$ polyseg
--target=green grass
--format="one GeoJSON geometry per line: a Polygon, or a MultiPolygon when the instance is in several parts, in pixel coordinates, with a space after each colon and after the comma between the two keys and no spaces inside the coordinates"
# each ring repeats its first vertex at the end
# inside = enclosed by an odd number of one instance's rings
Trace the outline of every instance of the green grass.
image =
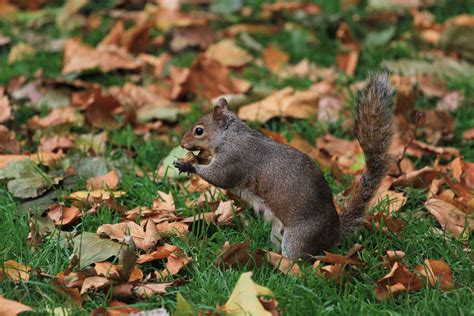
{"type": "MultiPolygon", "coordinates": [[[[427,191],[407,188],[408,201],[399,216],[408,223],[400,235],[382,234],[364,229],[360,234],[345,241],[342,246],[331,251],[343,254],[356,242],[363,245],[359,258],[367,263],[364,267],[349,269],[341,285],[317,276],[307,266],[300,277],[285,275],[268,265],[253,270],[253,281],[273,290],[284,315],[343,315],[348,314],[375,315],[474,315],[473,291],[474,283],[473,256],[460,241],[433,231],[439,225],[423,206],[427,191]],[[427,259],[444,259],[452,269],[457,289],[445,292],[435,288],[427,288],[418,292],[404,293],[395,300],[378,302],[374,294],[375,282],[386,274],[381,258],[387,250],[403,250],[407,254],[403,262],[411,268],[427,259]]],[[[182,285],[170,288],[167,294],[136,302],[135,306],[145,309],[164,307],[172,312],[176,304],[176,293],[180,292],[192,305],[199,309],[212,310],[225,303],[241,273],[250,270],[246,267],[224,270],[214,265],[215,258],[226,241],[233,243],[250,239],[250,249],[273,249],[268,237],[272,227],[253,216],[251,210],[246,210],[243,222],[233,226],[217,226],[200,223],[192,226],[190,236],[186,242],[175,238],[171,241],[182,248],[193,259],[191,264],[174,279],[184,281],[182,285]]],[[[132,127],[127,126],[119,130],[111,131],[105,155],[110,164],[120,165],[123,173],[119,189],[128,192],[120,202],[128,209],[151,204],[157,191],[172,192],[179,212],[190,216],[194,211],[185,206],[185,199],[198,195],[186,193],[182,187],[164,179],[135,176],[131,163],[146,171],[153,171],[175,145],[152,139],[146,140],[134,134],[132,127]]],[[[0,263],[12,259],[28,265],[46,274],[54,275],[66,269],[71,251],[55,233],[35,252],[27,244],[29,213],[19,210],[20,200],[13,198],[6,188],[5,182],[0,182],[0,263]]],[[[273,37],[254,36],[264,46],[272,42],[288,53],[292,63],[306,57],[322,66],[334,65],[338,45],[334,37],[338,19],[344,19],[354,28],[356,37],[362,40],[368,29],[352,19],[352,14],[365,15],[362,5],[340,15],[339,5],[324,1],[319,1],[325,11],[332,15],[319,20],[309,21],[303,20],[296,30],[286,30],[273,37]]],[[[5,279],[0,285],[0,295],[34,307],[40,314],[50,314],[54,307],[72,306],[68,298],[55,291],[48,277],[34,273],[29,282],[17,284],[5,279]]],[[[346,80],[354,82],[365,78],[367,71],[376,69],[384,59],[419,58],[417,42],[400,40],[400,36],[412,27],[410,18],[402,18],[397,25],[397,31],[391,44],[376,48],[363,48],[355,76],[346,80]]],[[[0,85],[6,85],[11,78],[22,74],[30,78],[40,68],[48,79],[59,75],[62,67],[62,54],[40,52],[33,58],[7,66],[8,47],[1,47],[0,52],[0,85]]],[[[316,138],[328,132],[339,137],[351,138],[341,127],[342,121],[327,126],[310,120],[300,121],[274,120],[263,125],[252,125],[277,131],[289,139],[296,133],[313,143],[316,138]]],[[[242,72],[243,77],[252,82],[256,91],[278,89],[289,85],[299,89],[307,89],[311,84],[311,80],[298,78],[280,79],[262,67],[251,65],[242,72]]],[[[474,161],[474,142],[461,141],[462,132],[474,125],[474,110],[468,101],[453,114],[457,120],[455,139],[445,144],[459,148],[467,161],[474,161]]],[[[120,222],[120,215],[115,211],[102,206],[95,215],[86,215],[67,231],[94,232],[101,224],[120,222]]],[[[131,79],[128,72],[114,72],[106,75],[94,73],[83,75],[81,79],[97,82],[104,86],[121,85],[131,79]]],[[[18,20],[0,21],[2,32],[12,37],[14,43],[20,42],[20,33],[12,31],[16,28],[24,29],[29,21],[38,17],[22,13],[18,20]]],[[[73,314],[87,314],[94,309],[106,305],[111,296],[107,291],[92,295],[82,308],[72,307],[73,314]]],[[[432,9],[439,21],[472,9],[465,1],[457,7],[448,3],[432,9]]],[[[106,17],[97,31],[86,34],[84,40],[90,44],[97,44],[114,24],[106,17]]],[[[7,125],[13,129],[18,130],[36,112],[22,105],[15,113],[15,120],[7,125]]],[[[467,101],[474,95],[472,81],[466,80],[446,83],[452,89],[459,89],[467,101]]],[[[200,102],[194,102],[192,111],[179,121],[184,130],[202,113],[200,102]]],[[[175,66],[184,67],[191,65],[197,53],[185,51],[172,60],[175,66]]],[[[334,193],[342,192],[351,179],[339,184],[328,171],[325,175],[334,193]]],[[[59,196],[85,187],[83,179],[72,185],[55,188],[59,196]]],[[[435,99],[419,98],[418,108],[433,108],[436,103],[435,99]]],[[[56,39],[62,34],[48,23],[41,31],[56,39]]],[[[163,267],[163,263],[158,261],[141,266],[146,273],[163,267]]],[[[417,167],[433,164],[433,158],[425,158],[415,162],[417,167]]],[[[260,7],[261,0],[246,1],[253,7],[260,7]]],[[[171,133],[179,138],[180,134],[174,129],[171,133]]],[[[386,205],[381,204],[376,210],[383,210],[386,205]]],[[[91,4],[86,10],[97,9],[91,4]]],[[[110,6],[109,2],[98,9],[110,6]]],[[[470,240],[469,249],[474,246],[470,240]]]]}

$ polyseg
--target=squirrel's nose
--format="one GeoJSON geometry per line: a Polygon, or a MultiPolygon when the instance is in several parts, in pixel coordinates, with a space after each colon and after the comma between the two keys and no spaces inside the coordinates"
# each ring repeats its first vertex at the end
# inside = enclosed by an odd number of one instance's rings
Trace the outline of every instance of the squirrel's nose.
{"type": "Polygon", "coordinates": [[[193,147],[194,149],[194,145],[192,143],[188,142],[187,142],[183,139],[181,143],[181,147],[182,147],[188,150],[192,150],[193,147]]]}

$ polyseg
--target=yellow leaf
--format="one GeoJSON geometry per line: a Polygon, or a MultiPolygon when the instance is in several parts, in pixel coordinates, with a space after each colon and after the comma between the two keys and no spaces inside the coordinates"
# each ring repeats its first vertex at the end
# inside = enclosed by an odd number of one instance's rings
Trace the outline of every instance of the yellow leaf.
{"type": "Polygon", "coordinates": [[[231,295],[226,303],[221,309],[227,314],[236,316],[239,315],[255,315],[253,316],[267,315],[271,316],[272,314],[264,308],[259,299],[258,296],[273,296],[272,290],[254,283],[251,278],[252,272],[247,272],[242,274],[237,282],[231,295]]]}
{"type": "Polygon", "coordinates": [[[32,269],[29,266],[19,263],[14,260],[9,260],[5,262],[4,261],[3,269],[8,278],[10,278],[13,282],[18,283],[21,281],[28,281],[29,279],[29,271],[32,269]]]}

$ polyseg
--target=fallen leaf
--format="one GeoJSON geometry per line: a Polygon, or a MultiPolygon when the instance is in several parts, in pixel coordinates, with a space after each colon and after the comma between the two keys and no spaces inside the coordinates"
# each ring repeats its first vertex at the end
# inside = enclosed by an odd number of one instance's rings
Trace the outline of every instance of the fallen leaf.
{"type": "Polygon", "coordinates": [[[8,316],[11,315],[17,315],[23,312],[32,311],[34,310],[31,307],[27,306],[16,301],[6,299],[2,296],[0,296],[0,315],[8,316]]]}
{"type": "Polygon", "coordinates": [[[240,212],[240,208],[239,208],[235,206],[233,201],[231,200],[227,200],[229,201],[221,201],[218,206],[218,207],[214,213],[216,217],[218,225],[219,224],[231,224],[231,223],[235,216],[237,214],[240,212]]]}
{"type": "Polygon", "coordinates": [[[81,211],[77,207],[73,206],[69,207],[65,207],[64,204],[55,204],[48,207],[48,211],[47,214],[49,218],[51,218],[56,226],[59,225],[65,226],[70,224],[77,220],[77,219],[81,217],[81,211]]]}
{"type": "Polygon", "coordinates": [[[8,97],[5,95],[3,95],[3,91],[0,90],[0,123],[2,123],[10,119],[12,112],[8,97]]]}
{"type": "MultiPolygon", "coordinates": [[[[0,126],[0,153],[15,154],[19,154],[20,150],[20,144],[17,140],[14,132],[9,130],[5,126],[1,125],[0,126]]],[[[2,113],[1,104],[0,106],[0,113],[2,113]]],[[[1,97],[0,99],[0,104],[1,102],[1,97]]]]}
{"type": "Polygon", "coordinates": [[[406,267],[402,265],[397,262],[395,262],[390,272],[384,277],[377,281],[376,285],[375,294],[378,300],[381,301],[385,299],[388,299],[394,295],[397,295],[402,292],[413,291],[417,291],[422,288],[422,284],[417,276],[410,272],[406,267]]]}
{"type": "Polygon", "coordinates": [[[137,285],[137,286],[133,288],[133,293],[139,297],[143,299],[147,299],[153,295],[158,294],[158,295],[166,293],[166,289],[174,284],[173,282],[169,283],[149,283],[137,285]]]}
{"type": "Polygon", "coordinates": [[[81,289],[80,293],[81,295],[91,290],[95,290],[106,287],[110,285],[110,281],[107,278],[98,276],[93,276],[91,277],[85,278],[83,283],[81,289]]]}
{"type": "Polygon", "coordinates": [[[358,259],[354,259],[347,256],[344,256],[324,251],[325,255],[322,257],[317,259],[322,262],[334,264],[351,265],[360,266],[366,264],[358,259]]]}
{"type": "Polygon", "coordinates": [[[452,91],[443,96],[441,100],[439,100],[436,106],[437,111],[438,110],[445,111],[454,111],[458,109],[463,103],[464,102],[464,98],[460,91],[452,91]]]}
{"type": "Polygon", "coordinates": [[[171,30],[169,36],[171,40],[169,44],[172,52],[176,53],[184,50],[188,48],[197,48],[201,50],[205,50],[207,46],[215,41],[215,37],[213,29],[208,25],[193,25],[187,26],[177,27],[171,30]]]}
{"type": "Polygon", "coordinates": [[[118,256],[122,245],[113,241],[109,239],[101,239],[97,234],[88,232],[83,233],[78,235],[73,239],[74,247],[73,253],[80,257],[80,269],[96,262],[100,262],[104,261],[113,256],[118,256]]]}
{"type": "Polygon", "coordinates": [[[463,133],[463,139],[466,140],[473,140],[474,138],[474,128],[472,128],[465,130],[463,133]]]}
{"type": "Polygon", "coordinates": [[[155,272],[155,273],[158,278],[163,277],[163,278],[168,276],[177,274],[179,271],[191,261],[192,257],[188,257],[180,250],[178,250],[173,253],[167,257],[167,262],[165,266],[165,269],[160,272],[155,272]]]}
{"type": "Polygon", "coordinates": [[[180,237],[184,237],[189,234],[189,228],[187,224],[182,222],[171,222],[165,221],[156,225],[156,227],[157,235],[164,238],[165,237],[176,236],[180,237]]]}
{"type": "Polygon", "coordinates": [[[66,107],[64,108],[58,108],[54,109],[46,116],[39,119],[34,117],[30,122],[31,125],[37,125],[43,128],[49,128],[62,125],[69,124],[74,124],[82,120],[76,111],[73,107],[66,107]]]}
{"type": "Polygon", "coordinates": [[[73,138],[71,135],[54,135],[50,137],[42,137],[40,140],[40,145],[39,149],[43,152],[52,152],[57,150],[58,149],[67,149],[72,148],[74,147],[74,143],[73,138]]]}
{"type": "Polygon", "coordinates": [[[273,266],[277,268],[283,273],[285,274],[289,274],[297,276],[301,275],[302,272],[298,264],[292,261],[288,258],[283,256],[280,254],[274,252],[268,251],[267,250],[265,257],[266,260],[273,266]]]}
{"type": "Polygon", "coordinates": [[[289,117],[301,119],[305,119],[318,114],[318,101],[321,94],[317,91],[313,90],[299,91],[295,91],[293,88],[287,87],[281,90],[280,90],[260,101],[241,107],[238,112],[238,116],[243,120],[256,121],[263,123],[275,117],[289,117]]]}
{"type": "Polygon", "coordinates": [[[104,224],[100,226],[97,230],[97,235],[102,236],[106,236],[113,240],[116,240],[120,242],[123,242],[126,235],[130,235],[137,248],[145,250],[148,247],[144,247],[145,232],[143,228],[134,222],[129,221],[115,224],[104,224]]]}
{"type": "Polygon", "coordinates": [[[247,64],[253,60],[253,57],[245,50],[236,45],[234,41],[230,39],[224,39],[208,47],[205,53],[209,58],[216,60],[226,67],[241,67],[247,64]]]}
{"type": "Polygon", "coordinates": [[[246,266],[250,268],[254,266],[260,266],[262,262],[261,257],[255,253],[249,253],[248,249],[250,242],[249,238],[247,240],[241,243],[236,243],[231,245],[226,241],[220,252],[217,256],[215,261],[215,265],[223,268],[228,267],[236,268],[239,267],[246,266]]]}
{"type": "Polygon", "coordinates": [[[455,287],[452,276],[452,272],[451,269],[445,261],[441,260],[426,259],[424,262],[424,265],[419,265],[414,268],[420,273],[420,274],[428,279],[431,286],[435,286],[439,285],[442,290],[449,290],[455,287]]]}
{"type": "Polygon", "coordinates": [[[428,210],[438,221],[443,229],[449,232],[456,238],[469,238],[470,230],[474,229],[474,220],[470,218],[470,216],[461,211],[453,205],[442,200],[436,199],[430,199],[424,203],[425,206],[428,210]]]}
{"type": "Polygon", "coordinates": [[[190,69],[179,70],[171,68],[170,71],[173,82],[172,93],[172,98],[175,99],[179,98],[184,94],[188,92],[192,92],[201,97],[211,100],[216,97],[226,94],[233,94],[244,93],[251,87],[247,85],[241,85],[241,82],[231,78],[229,70],[219,62],[208,57],[203,53],[198,56],[191,67],[190,69]]]}
{"type": "Polygon", "coordinates": [[[407,202],[407,198],[403,192],[398,192],[388,190],[381,192],[377,192],[369,203],[369,208],[371,208],[382,202],[382,203],[386,202],[388,206],[388,213],[390,214],[399,210],[407,202]]]}
{"type": "Polygon", "coordinates": [[[252,272],[246,272],[242,273],[233,290],[228,300],[221,309],[225,314],[236,315],[266,315],[271,316],[272,314],[264,308],[259,299],[260,296],[274,296],[271,290],[255,283],[251,280],[252,272]]]}
{"type": "Polygon", "coordinates": [[[440,172],[431,167],[425,166],[424,168],[410,172],[404,174],[398,178],[394,179],[392,183],[392,187],[402,186],[405,187],[425,188],[429,187],[431,183],[440,172]]]}
{"type": "Polygon", "coordinates": [[[138,257],[137,259],[137,263],[140,264],[148,262],[159,259],[163,259],[168,257],[174,252],[178,250],[178,247],[173,245],[167,244],[166,244],[162,246],[158,246],[153,252],[147,254],[143,254],[138,257]]]}
{"type": "Polygon", "coordinates": [[[392,216],[383,214],[383,212],[378,212],[367,216],[364,222],[365,227],[371,230],[374,230],[374,225],[376,231],[380,231],[384,233],[392,232],[394,234],[399,234],[403,229],[406,224],[406,222],[392,216]]]}
{"type": "Polygon", "coordinates": [[[118,184],[119,180],[119,176],[117,171],[116,170],[112,170],[112,171],[100,176],[87,179],[86,181],[88,190],[94,190],[107,189],[112,190],[116,188],[118,184]]]}
{"type": "Polygon", "coordinates": [[[114,47],[106,47],[102,49],[94,49],[94,48],[84,44],[76,39],[69,39],[65,42],[62,74],[78,72],[97,68],[106,73],[118,69],[126,69],[131,70],[139,68],[139,63],[123,49],[114,47]]]}
{"type": "Polygon", "coordinates": [[[11,48],[8,57],[8,65],[11,65],[17,62],[23,61],[24,60],[33,58],[35,54],[35,49],[30,45],[26,43],[18,43],[11,48]]]}
{"type": "Polygon", "coordinates": [[[289,58],[288,54],[280,50],[276,47],[272,45],[268,45],[264,50],[262,54],[262,55],[265,65],[271,72],[276,73],[288,62],[289,58]]]}
{"type": "Polygon", "coordinates": [[[405,252],[397,250],[395,251],[391,250],[387,250],[385,256],[383,256],[384,267],[388,269],[392,269],[391,268],[395,262],[399,261],[405,257],[405,252]]]}
{"type": "Polygon", "coordinates": [[[67,198],[84,202],[93,202],[96,200],[101,200],[103,201],[108,200],[111,198],[118,198],[126,194],[126,192],[120,191],[114,191],[98,190],[95,190],[91,191],[79,191],[72,193],[65,198],[67,198]]]}
{"type": "Polygon", "coordinates": [[[18,284],[22,281],[26,282],[28,281],[30,277],[29,272],[31,271],[31,267],[17,262],[14,260],[8,260],[3,263],[3,270],[5,274],[9,279],[18,284]]]}

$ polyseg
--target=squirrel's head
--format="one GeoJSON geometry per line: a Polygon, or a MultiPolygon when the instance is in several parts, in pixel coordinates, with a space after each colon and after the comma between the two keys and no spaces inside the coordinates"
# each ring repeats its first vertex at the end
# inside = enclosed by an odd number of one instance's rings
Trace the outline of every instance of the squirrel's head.
{"type": "Polygon", "coordinates": [[[217,103],[212,112],[202,117],[193,124],[193,125],[186,133],[183,137],[181,144],[182,147],[190,151],[206,150],[213,149],[219,142],[222,137],[222,132],[226,127],[230,120],[234,115],[229,109],[227,101],[222,97],[217,103]]]}

